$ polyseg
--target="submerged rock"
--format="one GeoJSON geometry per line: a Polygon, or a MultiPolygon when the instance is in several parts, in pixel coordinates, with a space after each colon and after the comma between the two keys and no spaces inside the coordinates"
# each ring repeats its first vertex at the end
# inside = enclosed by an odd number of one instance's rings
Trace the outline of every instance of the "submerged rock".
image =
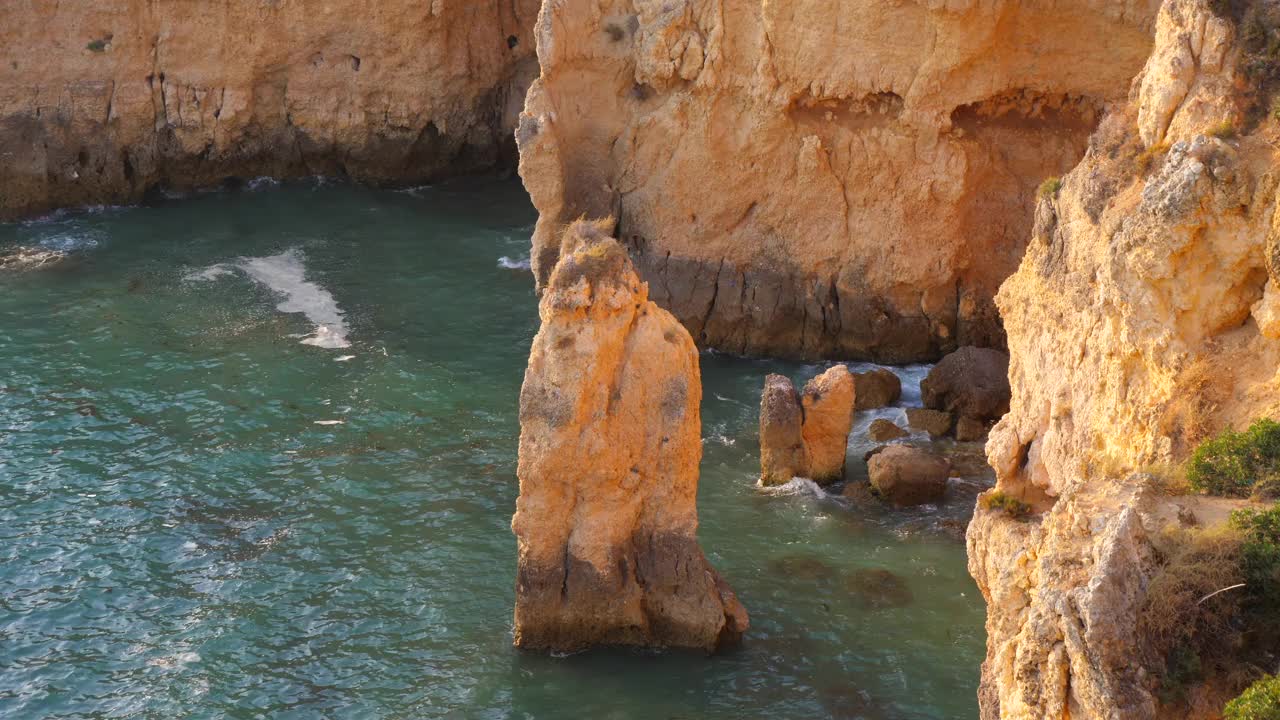
{"type": "Polygon", "coordinates": [[[19,271],[26,271],[38,269],[58,263],[68,258],[66,252],[35,247],[18,246],[0,251],[0,270],[19,271]]]}
{"type": "Polygon", "coordinates": [[[700,381],[697,351],[690,336],[670,315],[647,300],[647,286],[639,281],[623,248],[607,234],[607,225],[578,221],[563,236],[563,252],[540,302],[541,329],[534,341],[520,399],[519,497],[512,527],[519,541],[514,640],[522,648],[571,652],[598,645],[682,647],[711,651],[737,639],[748,626],[746,611],[706,559],[697,543],[696,495],[701,454],[700,381]]]}
{"type": "Polygon", "coordinates": [[[878,368],[867,372],[853,374],[856,390],[856,411],[875,409],[894,404],[901,398],[902,386],[900,378],[890,370],[882,368],[878,368]]]}
{"type": "Polygon", "coordinates": [[[943,498],[951,468],[950,462],[944,458],[914,447],[900,445],[888,447],[869,458],[868,466],[871,483],[882,498],[895,505],[902,506],[916,505],[937,502],[943,498]]]}
{"type": "Polygon", "coordinates": [[[816,557],[805,555],[792,555],[777,559],[770,564],[771,571],[786,578],[805,581],[825,581],[833,578],[837,575],[834,569],[816,557]]]}
{"type": "Polygon", "coordinates": [[[868,436],[872,441],[882,443],[908,436],[909,432],[900,427],[891,421],[884,419],[875,419],[868,428],[868,436]]]}
{"type": "Polygon", "coordinates": [[[855,384],[846,366],[837,365],[807,383],[802,395],[797,394],[790,380],[780,375],[768,375],[762,395],[760,417],[761,463],[761,485],[768,486],[783,485],[794,477],[805,477],[821,484],[828,484],[843,479],[849,435],[852,429],[855,400],[855,384]]]}
{"type": "Polygon", "coordinates": [[[906,582],[900,577],[887,569],[875,568],[873,569],[861,569],[852,574],[846,581],[846,588],[855,602],[866,609],[878,609],[904,607],[911,604],[914,600],[913,594],[906,582]]]}

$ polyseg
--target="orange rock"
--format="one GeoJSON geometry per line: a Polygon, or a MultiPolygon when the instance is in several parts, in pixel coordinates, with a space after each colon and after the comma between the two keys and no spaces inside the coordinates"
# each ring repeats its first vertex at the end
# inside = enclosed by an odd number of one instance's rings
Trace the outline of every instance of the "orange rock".
{"type": "Polygon", "coordinates": [[[157,183],[182,188],[215,184],[228,177],[342,175],[373,183],[413,183],[515,160],[511,137],[527,86],[538,73],[532,31],[539,0],[503,2],[424,2],[417,0],[294,2],[214,2],[207,0],[161,3],[114,0],[99,2],[5,2],[0,31],[0,159],[0,219],[64,205],[135,201],[157,183]]]}
{"type": "Polygon", "coordinates": [[[546,3],[537,31],[542,75],[528,95],[520,130],[521,174],[541,217],[534,237],[534,272],[543,284],[554,266],[559,228],[580,216],[618,215],[626,244],[658,303],[672,310],[700,343],[733,352],[795,357],[871,358],[897,362],[934,359],[961,345],[999,345],[1003,338],[992,299],[1001,281],[1016,269],[1032,227],[1036,189],[1045,177],[1066,173],[1082,157],[1103,106],[1122,99],[1150,50],[1156,3],[1150,0],[888,2],[865,0],[742,1],[720,4],[602,1],[546,3]]]}
{"type": "Polygon", "coordinates": [[[768,375],[762,396],[760,416],[761,465],[761,484],[765,486],[782,485],[796,477],[808,478],[825,485],[843,479],[848,440],[852,427],[855,399],[855,387],[853,378],[846,366],[838,365],[806,383],[803,394],[797,394],[791,381],[780,375],[768,375]]]}
{"type": "Polygon", "coordinates": [[[820,484],[826,484],[843,479],[849,438],[852,428],[855,403],[855,387],[853,377],[845,365],[837,365],[807,383],[801,397],[804,418],[802,433],[806,452],[809,477],[820,484]]]}
{"type": "Polygon", "coordinates": [[[518,571],[515,616],[515,644],[523,648],[574,651],[597,645],[673,646],[712,651],[746,631],[748,616],[730,589],[706,560],[697,542],[696,495],[701,454],[700,379],[697,350],[687,332],[672,317],[647,299],[647,286],[638,279],[624,249],[608,235],[609,223],[577,222],[565,232],[560,260],[540,301],[541,328],[534,341],[520,399],[519,497],[512,527],[518,539],[518,571]]]}

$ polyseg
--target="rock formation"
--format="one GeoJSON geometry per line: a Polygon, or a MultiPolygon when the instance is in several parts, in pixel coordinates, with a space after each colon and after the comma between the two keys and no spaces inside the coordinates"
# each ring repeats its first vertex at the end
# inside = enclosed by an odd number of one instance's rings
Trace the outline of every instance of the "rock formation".
{"type": "Polygon", "coordinates": [[[951,469],[950,461],[921,449],[903,445],[894,445],[875,453],[868,461],[868,466],[871,485],[884,500],[898,506],[920,505],[939,501],[944,496],[951,469]]]}
{"type": "Polygon", "coordinates": [[[0,220],[64,205],[134,201],[152,186],[190,187],[215,184],[227,177],[341,175],[372,183],[411,183],[494,166],[506,156],[526,85],[538,74],[531,32],[538,0],[477,0],[465,2],[389,0],[372,4],[357,1],[233,3],[193,0],[168,4],[121,0],[111,2],[43,3],[18,0],[5,6],[0,43],[6,49],[0,77],[0,220]]]}
{"type": "Polygon", "coordinates": [[[518,134],[523,179],[541,215],[534,239],[533,269],[544,285],[558,257],[558,228],[580,215],[619,217],[619,232],[658,303],[672,310],[701,344],[734,352],[809,358],[868,358],[897,362],[936,358],[961,345],[999,345],[1003,340],[991,297],[1021,258],[1031,228],[1035,189],[1045,177],[1060,174],[1079,162],[1104,102],[1120,99],[1149,52],[1158,0],[936,2],[865,0],[762,2],[758,0],[645,2],[567,0],[546,4],[536,31],[542,75],[530,91],[518,134]]]}
{"type": "Polygon", "coordinates": [[[599,644],[694,648],[711,651],[738,638],[747,626],[747,615],[729,587],[708,563],[697,543],[696,495],[701,454],[700,379],[697,351],[690,336],[671,316],[648,300],[646,287],[636,275],[624,249],[608,235],[608,223],[577,222],[566,230],[563,251],[540,302],[541,329],[534,341],[520,399],[519,499],[512,526],[519,543],[514,643],[522,648],[575,651],[599,644]]]}
{"type": "Polygon", "coordinates": [[[1009,355],[998,350],[987,348],[964,347],[948,355],[933,368],[921,384],[922,399],[925,407],[949,413],[956,419],[956,433],[960,440],[975,440],[984,435],[988,425],[1000,419],[1008,411],[1011,393],[1008,377],[1009,355]]]}
{"type": "Polygon", "coordinates": [[[854,374],[857,401],[856,410],[863,410],[876,409],[894,404],[900,399],[902,391],[901,379],[889,369],[879,368],[867,372],[854,374]]]}
{"type": "Polygon", "coordinates": [[[914,429],[928,432],[931,437],[935,439],[944,437],[951,433],[954,423],[954,417],[948,412],[924,408],[907,408],[906,413],[909,426],[914,429]]]}
{"type": "Polygon", "coordinates": [[[853,377],[845,365],[837,365],[807,383],[802,394],[797,394],[790,380],[781,375],[768,375],[763,392],[760,411],[761,485],[768,486],[784,484],[795,477],[809,478],[823,485],[843,479],[849,438],[852,427],[855,402],[855,387],[853,377]]]}
{"type": "Polygon", "coordinates": [[[889,420],[881,418],[873,421],[868,428],[868,438],[875,442],[886,442],[908,436],[908,432],[889,420]]]}
{"type": "Polygon", "coordinates": [[[1105,118],[1083,162],[1040,200],[1027,256],[996,299],[1008,332],[1012,397],[1010,413],[993,428],[987,449],[1002,494],[1029,503],[1035,513],[1026,523],[980,505],[968,533],[970,569],[988,602],[988,648],[980,694],[983,718],[1101,718],[1208,717],[1223,705],[1210,701],[1200,709],[1161,708],[1157,694],[1160,678],[1168,675],[1165,657],[1152,658],[1136,617],[1156,565],[1151,541],[1161,529],[1159,508],[1168,501],[1152,494],[1144,467],[1179,461],[1208,433],[1280,411],[1280,345],[1269,331],[1280,275],[1272,254],[1277,243],[1274,125],[1266,121],[1256,133],[1232,137],[1247,122],[1241,106],[1249,80],[1237,71],[1240,32],[1230,18],[1216,16],[1205,0],[1168,0],[1161,10],[1151,59],[1134,83],[1131,101],[1105,118]]]}

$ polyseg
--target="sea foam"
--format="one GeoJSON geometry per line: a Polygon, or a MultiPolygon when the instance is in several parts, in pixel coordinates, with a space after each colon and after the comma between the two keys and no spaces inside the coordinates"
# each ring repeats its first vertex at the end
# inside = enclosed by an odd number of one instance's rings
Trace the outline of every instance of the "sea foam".
{"type": "Polygon", "coordinates": [[[306,280],[302,254],[294,248],[277,255],[257,258],[242,258],[231,264],[219,264],[186,275],[187,280],[212,281],[238,270],[254,281],[284,297],[277,307],[280,312],[302,314],[316,326],[314,332],[302,339],[300,343],[328,349],[348,348],[352,345],[347,338],[349,330],[342,311],[331,293],[315,283],[306,280]]]}

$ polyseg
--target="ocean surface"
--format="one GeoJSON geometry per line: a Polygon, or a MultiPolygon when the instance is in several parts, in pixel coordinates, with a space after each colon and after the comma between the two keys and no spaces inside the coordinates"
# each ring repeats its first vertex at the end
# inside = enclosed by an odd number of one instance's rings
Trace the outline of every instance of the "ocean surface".
{"type": "MultiPolygon", "coordinates": [[[[973,718],[984,639],[982,600],[966,571],[962,531],[984,477],[980,461],[960,465],[945,504],[910,510],[889,510],[859,493],[825,492],[802,480],[769,492],[756,488],[758,396],[766,373],[783,372],[802,382],[824,368],[703,354],[705,454],[699,494],[702,545],[751,612],[752,629],[742,647],[719,656],[603,650],[563,658],[523,653],[510,647],[516,546],[509,525],[516,497],[517,397],[538,314],[526,258],[535,214],[516,181],[480,178],[395,193],[317,181],[282,185],[267,181],[135,207],[78,210],[0,227],[0,250],[17,244],[67,252],[61,264],[30,272],[0,272],[0,718],[795,718],[973,718]]],[[[875,417],[903,418],[901,407],[860,414],[851,447],[851,488],[864,476],[865,427],[875,417]]],[[[898,368],[911,405],[927,367],[898,368]]],[[[969,461],[981,454],[975,447],[946,447],[969,461]]]]}

